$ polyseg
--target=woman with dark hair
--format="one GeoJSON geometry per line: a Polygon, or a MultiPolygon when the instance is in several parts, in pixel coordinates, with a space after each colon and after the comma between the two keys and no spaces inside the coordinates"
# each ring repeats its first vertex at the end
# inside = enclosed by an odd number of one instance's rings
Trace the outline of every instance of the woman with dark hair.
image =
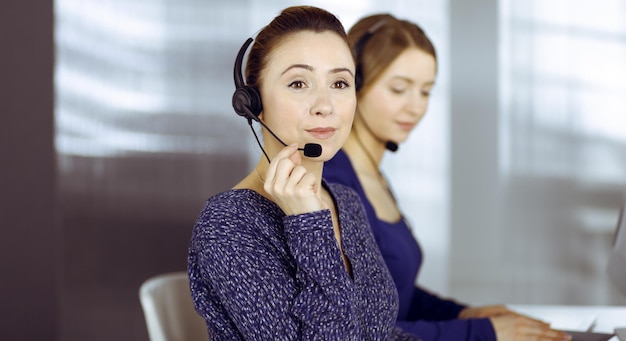
{"type": "MultiPolygon", "coordinates": [[[[350,132],[356,105],[354,82],[355,67],[353,55],[343,27],[334,15],[315,7],[299,6],[287,8],[259,33],[250,51],[246,69],[246,83],[238,79],[236,62],[235,76],[237,89],[233,98],[234,110],[250,122],[257,121],[263,125],[263,154],[253,171],[231,189],[209,198],[194,227],[188,255],[188,271],[192,296],[196,309],[205,319],[212,340],[418,340],[395,326],[398,306],[398,298],[395,286],[375,243],[358,195],[346,186],[322,182],[323,164],[341,148],[350,132]],[[317,146],[312,153],[306,146],[317,146]]],[[[244,44],[237,60],[241,60],[248,44],[244,44]]]]}
{"type": "Polygon", "coordinates": [[[435,83],[437,67],[437,58],[434,46],[419,26],[406,20],[400,20],[388,14],[379,14],[363,18],[350,29],[348,36],[353,43],[356,56],[357,110],[352,130],[343,148],[324,167],[324,179],[330,183],[341,183],[354,189],[362,200],[377,243],[394,280],[399,294],[399,311],[397,325],[404,330],[418,335],[425,340],[561,340],[569,338],[563,332],[551,330],[548,324],[515,313],[501,305],[482,307],[470,307],[436,295],[415,284],[422,260],[422,251],[409,226],[400,211],[386,180],[379,169],[385,150],[395,151],[400,143],[406,140],[413,129],[426,113],[430,93],[435,83]]]}

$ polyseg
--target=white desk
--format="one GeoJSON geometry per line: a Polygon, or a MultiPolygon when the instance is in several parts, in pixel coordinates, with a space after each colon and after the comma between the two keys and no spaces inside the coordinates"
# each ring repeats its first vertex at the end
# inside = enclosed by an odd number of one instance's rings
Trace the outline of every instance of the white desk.
{"type": "MultiPolygon", "coordinates": [[[[575,331],[586,331],[592,326],[591,331],[603,333],[613,333],[615,328],[626,328],[626,306],[577,306],[555,305],[508,305],[509,309],[531,316],[550,323],[553,328],[558,329],[563,329],[575,331]]],[[[616,336],[610,340],[619,340],[616,336]]]]}

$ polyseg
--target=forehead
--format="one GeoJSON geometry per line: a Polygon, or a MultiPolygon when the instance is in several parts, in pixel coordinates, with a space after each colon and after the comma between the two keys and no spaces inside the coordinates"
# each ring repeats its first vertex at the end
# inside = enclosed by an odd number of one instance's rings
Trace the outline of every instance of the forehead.
{"type": "Polygon", "coordinates": [[[424,80],[434,79],[436,72],[436,62],[434,57],[430,54],[420,49],[412,47],[406,49],[400,54],[397,57],[388,67],[383,74],[389,77],[393,77],[399,75],[405,75],[411,78],[416,78],[424,80]]]}
{"type": "Polygon", "coordinates": [[[279,67],[296,63],[314,66],[321,64],[330,64],[334,67],[346,67],[354,70],[354,61],[348,45],[345,40],[337,34],[331,31],[318,32],[308,31],[302,31],[290,34],[280,41],[268,55],[268,59],[267,68],[275,67],[279,67]]]}

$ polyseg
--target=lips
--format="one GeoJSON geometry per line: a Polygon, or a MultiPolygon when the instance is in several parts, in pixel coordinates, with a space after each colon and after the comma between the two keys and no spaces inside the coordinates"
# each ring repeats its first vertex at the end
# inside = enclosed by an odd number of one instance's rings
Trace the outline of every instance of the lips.
{"type": "Polygon", "coordinates": [[[319,127],[315,128],[306,130],[307,132],[313,136],[318,139],[327,139],[331,137],[335,134],[336,130],[335,128],[329,127],[319,127]]]}
{"type": "Polygon", "coordinates": [[[399,122],[398,121],[398,126],[403,130],[407,131],[411,131],[415,126],[416,125],[415,123],[399,122]]]}

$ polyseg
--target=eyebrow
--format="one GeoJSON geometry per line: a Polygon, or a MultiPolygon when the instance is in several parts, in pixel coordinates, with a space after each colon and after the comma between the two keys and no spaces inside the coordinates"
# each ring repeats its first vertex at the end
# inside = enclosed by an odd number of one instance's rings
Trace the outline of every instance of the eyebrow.
{"type": "MultiPolygon", "coordinates": [[[[293,64],[286,69],[280,74],[283,75],[290,70],[296,68],[300,68],[305,69],[309,71],[313,71],[315,69],[311,66],[306,64],[293,64]]],[[[348,68],[342,67],[338,68],[330,69],[329,73],[334,73],[347,72],[351,75],[353,76],[353,72],[348,68]]]]}
{"type": "MultiPolygon", "coordinates": [[[[413,80],[407,77],[400,76],[396,76],[392,78],[399,79],[405,81],[409,83],[415,83],[413,80]]],[[[435,83],[435,81],[429,81],[422,84],[423,85],[428,86],[436,84],[435,83]]]]}

